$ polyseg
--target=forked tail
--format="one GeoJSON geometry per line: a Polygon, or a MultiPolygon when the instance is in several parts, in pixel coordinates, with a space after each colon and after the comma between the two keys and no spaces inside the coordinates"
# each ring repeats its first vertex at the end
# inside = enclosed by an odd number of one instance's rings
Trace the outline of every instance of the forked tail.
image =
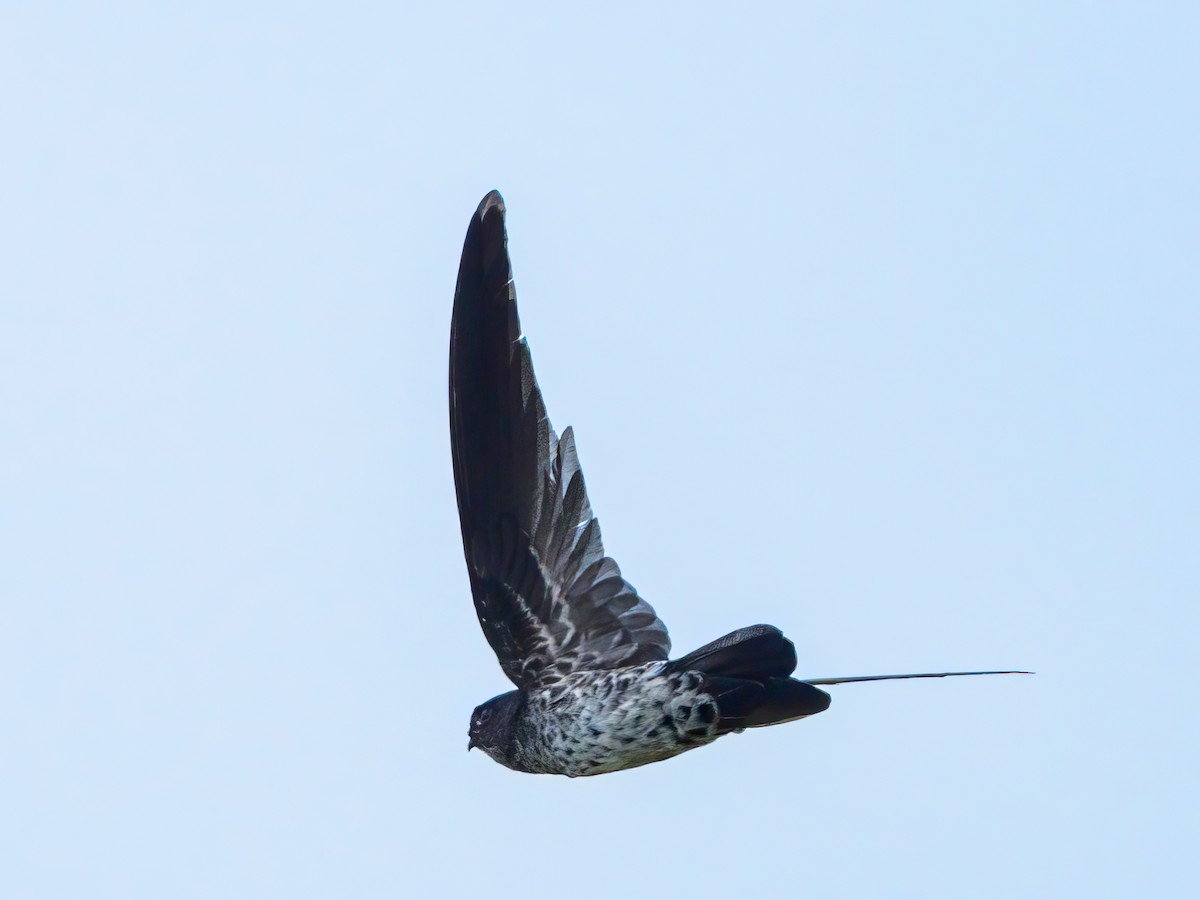
{"type": "Polygon", "coordinates": [[[824,711],[830,704],[830,695],[811,685],[788,677],[797,664],[794,646],[777,628],[767,625],[754,625],[729,634],[667,665],[667,671],[702,673],[704,689],[717,702],[717,734],[797,720],[824,711]]]}
{"type": "Polygon", "coordinates": [[[667,664],[667,672],[695,672],[704,675],[703,688],[717,703],[717,734],[787,722],[823,712],[830,705],[830,696],[816,686],[853,682],[976,675],[1033,674],[1017,670],[876,675],[809,679],[789,677],[797,664],[794,646],[777,628],[767,625],[755,625],[731,633],[667,664]]]}

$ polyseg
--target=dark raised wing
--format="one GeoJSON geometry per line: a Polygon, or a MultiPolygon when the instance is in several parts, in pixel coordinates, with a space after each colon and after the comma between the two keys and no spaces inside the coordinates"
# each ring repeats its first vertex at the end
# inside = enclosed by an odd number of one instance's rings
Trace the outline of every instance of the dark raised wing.
{"type": "Polygon", "coordinates": [[[449,392],[452,453],[464,548],[476,610],[485,634],[508,677],[520,687],[544,683],[574,670],[609,668],[667,659],[670,645],[665,625],[622,577],[616,562],[604,555],[599,524],[592,513],[569,427],[559,438],[551,427],[533,371],[530,352],[520,329],[505,230],[503,199],[494,191],[483,199],[466,234],[456,289],[451,331],[449,392]]]}

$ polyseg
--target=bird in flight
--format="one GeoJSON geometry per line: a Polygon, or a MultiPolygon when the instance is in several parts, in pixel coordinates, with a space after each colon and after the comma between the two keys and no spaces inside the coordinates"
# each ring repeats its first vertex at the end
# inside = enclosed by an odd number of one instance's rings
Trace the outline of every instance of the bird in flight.
{"type": "Polygon", "coordinates": [[[477,616],[503,670],[517,688],[475,708],[469,727],[469,743],[506,767],[522,772],[584,776],[613,772],[667,759],[733,732],[801,719],[828,709],[831,696],[817,686],[859,681],[1014,673],[1010,672],[960,672],[808,679],[790,678],[797,662],[793,644],[773,625],[756,625],[740,629],[673,661],[666,627],[604,551],[599,524],[589,502],[571,428],[557,435],[550,424],[519,321],[501,195],[493,190],[482,200],[467,229],[455,291],[450,340],[449,398],[452,457],[464,549],[477,616]]]}

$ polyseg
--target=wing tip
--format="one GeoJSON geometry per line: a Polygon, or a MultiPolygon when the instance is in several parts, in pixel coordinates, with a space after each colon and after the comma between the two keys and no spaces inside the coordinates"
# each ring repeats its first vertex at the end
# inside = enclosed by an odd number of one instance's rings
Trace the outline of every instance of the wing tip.
{"type": "Polygon", "coordinates": [[[483,198],[469,224],[464,240],[455,295],[454,317],[463,315],[461,300],[473,298],[485,302],[495,299],[495,293],[506,283],[511,281],[511,266],[507,258],[506,209],[501,193],[493,190],[483,198]]]}
{"type": "Polygon", "coordinates": [[[496,210],[503,219],[506,209],[503,198],[498,190],[492,190],[483,198],[478,207],[476,213],[477,220],[482,221],[492,209],[496,210]]]}

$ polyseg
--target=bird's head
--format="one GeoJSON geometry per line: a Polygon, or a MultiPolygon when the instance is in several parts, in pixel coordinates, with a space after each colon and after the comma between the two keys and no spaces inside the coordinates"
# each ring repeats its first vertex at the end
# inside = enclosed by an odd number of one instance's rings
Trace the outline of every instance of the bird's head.
{"type": "Polygon", "coordinates": [[[478,747],[497,762],[507,765],[508,752],[512,741],[516,718],[523,703],[519,692],[513,691],[495,697],[476,708],[472,715],[470,724],[468,750],[478,747]]]}

